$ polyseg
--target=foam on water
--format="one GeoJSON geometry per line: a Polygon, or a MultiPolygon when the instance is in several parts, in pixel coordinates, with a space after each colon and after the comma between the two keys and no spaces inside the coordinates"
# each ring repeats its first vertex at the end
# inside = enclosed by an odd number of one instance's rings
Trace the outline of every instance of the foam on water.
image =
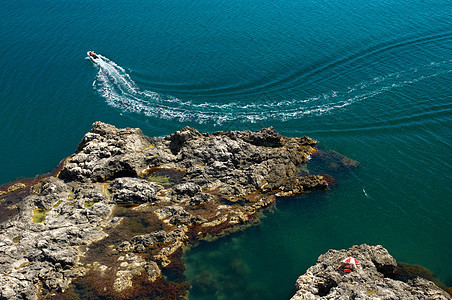
{"type": "Polygon", "coordinates": [[[282,99],[274,100],[266,96],[264,101],[257,101],[253,103],[234,101],[226,103],[217,103],[210,101],[199,103],[179,99],[175,97],[161,94],[153,91],[141,90],[129,75],[124,68],[102,55],[98,55],[100,59],[92,60],[99,70],[95,80],[92,85],[106,101],[110,105],[124,112],[140,114],[151,117],[188,122],[206,123],[216,125],[234,121],[254,123],[265,120],[274,120],[285,121],[303,118],[305,116],[330,114],[344,109],[353,104],[371,99],[383,93],[413,84],[425,79],[452,72],[452,60],[431,63],[419,67],[375,77],[371,80],[361,82],[353,86],[347,87],[343,90],[333,90],[327,93],[303,99],[282,99]]]}

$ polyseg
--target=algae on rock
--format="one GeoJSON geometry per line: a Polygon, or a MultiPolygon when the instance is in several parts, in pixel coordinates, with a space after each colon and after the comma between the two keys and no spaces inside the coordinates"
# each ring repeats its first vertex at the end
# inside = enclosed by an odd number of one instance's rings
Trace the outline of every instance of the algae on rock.
{"type": "Polygon", "coordinates": [[[167,282],[161,274],[166,270],[183,270],[182,249],[200,240],[218,237],[258,220],[259,212],[274,203],[277,196],[292,195],[314,189],[327,189],[329,185],[325,175],[300,174],[300,168],[316,150],[316,142],[308,137],[296,138],[283,137],[270,127],[255,132],[241,131],[201,133],[189,126],[164,138],[149,138],[138,129],[127,128],[122,129],[97,121],[91,131],[84,136],[75,153],[65,160],[61,170],[56,177],[50,176],[31,186],[32,193],[20,202],[17,215],[0,225],[0,298],[14,299],[16,294],[28,298],[55,293],[77,293],[71,281],[78,279],[77,286],[86,285],[91,298],[139,295],[150,298],[161,292],[181,297],[187,294],[188,284],[183,282],[167,282]]]}

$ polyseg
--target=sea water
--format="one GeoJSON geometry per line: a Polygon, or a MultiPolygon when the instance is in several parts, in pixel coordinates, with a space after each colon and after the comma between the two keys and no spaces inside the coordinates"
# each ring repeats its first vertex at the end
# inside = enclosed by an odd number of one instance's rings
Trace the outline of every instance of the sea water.
{"type": "Polygon", "coordinates": [[[317,140],[322,148],[335,150],[361,163],[358,169],[344,171],[330,170],[339,184],[329,191],[278,200],[274,210],[266,213],[260,224],[211,243],[203,243],[183,256],[187,265],[186,276],[193,286],[189,299],[287,299],[293,293],[296,278],[315,262],[317,257],[331,248],[339,249],[362,243],[383,244],[397,260],[428,267],[447,285],[452,287],[451,194],[452,68],[452,2],[448,0],[406,0],[234,1],[213,0],[209,1],[132,1],[5,0],[0,11],[0,151],[0,183],[48,172],[62,159],[74,152],[79,142],[94,121],[100,120],[121,127],[139,127],[149,136],[165,136],[187,125],[202,131],[257,129],[272,126],[281,134],[292,137],[307,135],[317,140]],[[89,49],[101,55],[96,63],[86,57],[89,49]]]}

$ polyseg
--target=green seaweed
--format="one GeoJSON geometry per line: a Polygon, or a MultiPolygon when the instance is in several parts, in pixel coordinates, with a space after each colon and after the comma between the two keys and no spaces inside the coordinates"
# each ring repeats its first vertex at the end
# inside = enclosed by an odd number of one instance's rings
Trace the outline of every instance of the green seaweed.
{"type": "Polygon", "coordinates": [[[366,287],[367,294],[369,295],[373,295],[377,294],[377,290],[373,288],[366,287]]]}
{"type": "Polygon", "coordinates": [[[53,208],[57,208],[62,202],[62,200],[59,200],[53,207],[53,208]]]}
{"type": "Polygon", "coordinates": [[[108,274],[101,276],[97,271],[90,271],[85,276],[75,280],[68,290],[61,294],[52,295],[52,299],[113,299],[148,299],[159,300],[186,299],[188,290],[190,286],[188,282],[183,282],[177,283],[168,281],[162,277],[158,277],[155,281],[150,281],[147,274],[142,273],[133,277],[133,287],[120,292],[113,290],[114,273],[108,274]]]}
{"type": "Polygon", "coordinates": [[[149,181],[156,183],[160,185],[166,186],[167,185],[171,185],[170,178],[171,177],[163,175],[161,176],[150,176],[146,178],[149,181]]]}
{"type": "Polygon", "coordinates": [[[168,168],[164,168],[154,167],[155,168],[150,168],[145,171],[141,176],[143,178],[149,181],[168,187],[170,187],[181,182],[186,172],[185,170],[168,168]]]}
{"type": "Polygon", "coordinates": [[[44,223],[45,221],[46,215],[49,210],[48,210],[41,208],[36,208],[33,210],[32,221],[32,222],[37,223],[44,223]]]}
{"type": "Polygon", "coordinates": [[[84,206],[86,208],[92,207],[96,202],[97,204],[97,201],[85,201],[84,206]]]}
{"type": "Polygon", "coordinates": [[[448,288],[446,284],[442,282],[439,278],[434,275],[433,272],[426,268],[419,265],[411,264],[400,262],[398,262],[396,268],[394,272],[396,279],[404,281],[410,280],[419,277],[426,279],[434,283],[443,290],[447,291],[448,288]]]}

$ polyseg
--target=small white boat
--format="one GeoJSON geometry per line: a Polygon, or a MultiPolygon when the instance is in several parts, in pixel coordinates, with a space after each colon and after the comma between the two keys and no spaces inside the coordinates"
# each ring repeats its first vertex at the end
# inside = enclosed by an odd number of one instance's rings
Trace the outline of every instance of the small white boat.
{"type": "Polygon", "coordinates": [[[92,51],[88,51],[87,54],[90,58],[94,60],[94,59],[98,59],[99,58],[97,54],[96,53],[92,51]]]}

